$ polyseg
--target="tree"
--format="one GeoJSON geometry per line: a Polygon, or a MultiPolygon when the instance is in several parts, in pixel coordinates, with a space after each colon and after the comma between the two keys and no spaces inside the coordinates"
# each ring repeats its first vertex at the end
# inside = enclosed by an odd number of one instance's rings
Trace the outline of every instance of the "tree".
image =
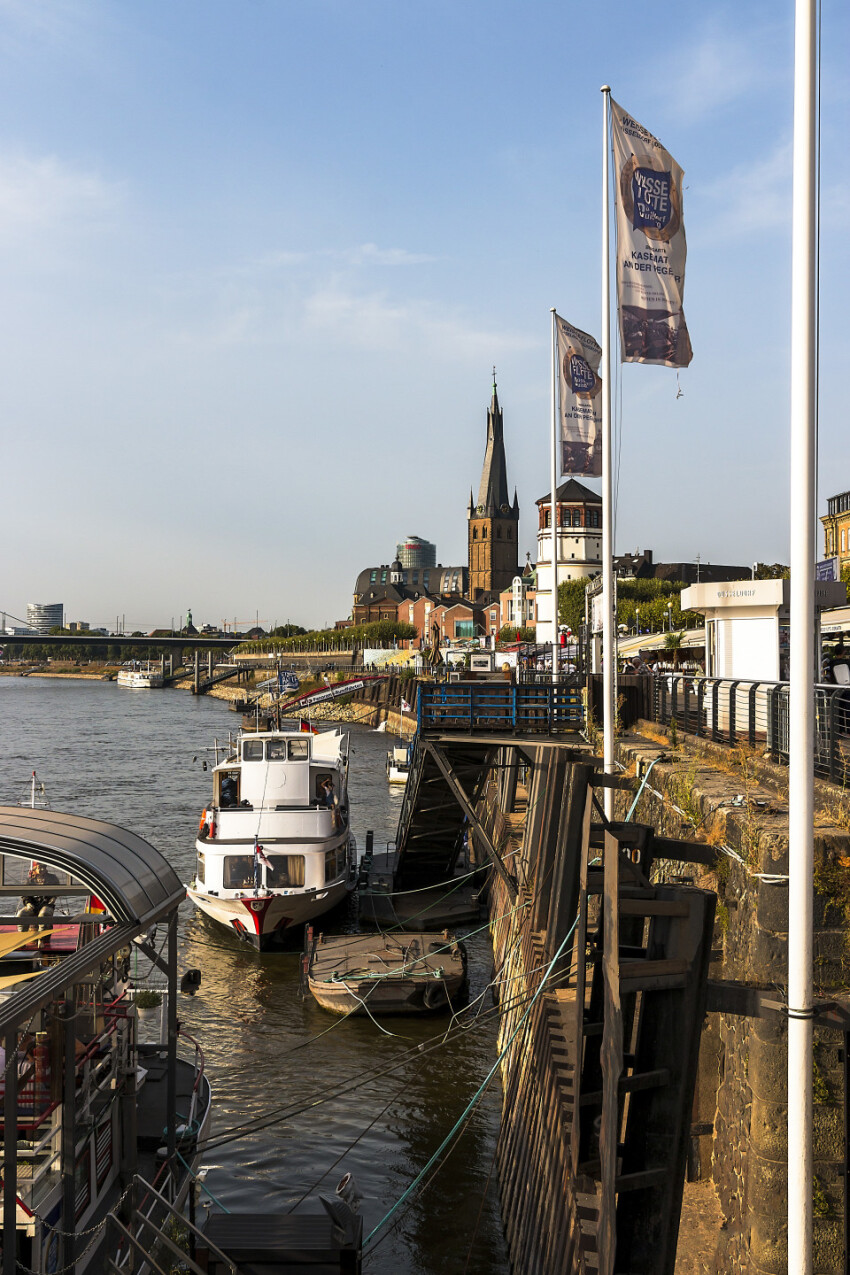
{"type": "Polygon", "coordinates": [[[758,580],[781,579],[790,579],[790,570],[788,566],[780,563],[766,564],[758,561],[755,565],[755,573],[754,578],[758,580]]]}
{"type": "Polygon", "coordinates": [[[586,577],[562,582],[558,587],[558,625],[566,625],[574,634],[578,633],[579,626],[585,622],[585,597],[587,588],[590,582],[586,577]]]}
{"type": "Polygon", "coordinates": [[[678,669],[679,657],[683,642],[684,633],[680,631],[678,632],[670,632],[666,634],[664,644],[665,650],[672,651],[673,657],[673,668],[675,672],[678,669]]]}

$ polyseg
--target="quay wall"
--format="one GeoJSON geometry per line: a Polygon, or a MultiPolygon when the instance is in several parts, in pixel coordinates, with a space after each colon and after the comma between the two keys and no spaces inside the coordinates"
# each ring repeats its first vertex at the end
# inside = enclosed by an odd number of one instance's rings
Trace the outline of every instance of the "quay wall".
{"type": "Polygon", "coordinates": [[[533,997],[575,918],[575,899],[566,897],[558,886],[565,880],[564,857],[578,853],[589,764],[570,764],[564,753],[536,747],[531,768],[520,767],[516,783],[516,756],[506,748],[491,771],[477,812],[492,841],[518,879],[519,893],[515,900],[499,877],[494,877],[489,899],[494,960],[494,991],[500,1005],[499,1051],[505,1051],[501,1064],[503,1112],[496,1157],[503,1222],[514,1275],[562,1275],[579,1241],[575,1214],[567,1202],[573,1103],[574,1027],[575,1005],[572,990],[565,985],[570,963],[569,944],[557,962],[545,992],[533,997]]]}
{"type": "MultiPolygon", "coordinates": [[[[665,835],[708,842],[722,849],[717,871],[704,871],[694,883],[718,893],[710,978],[745,982],[771,991],[779,1001],[787,984],[788,874],[787,774],[748,749],[708,749],[642,722],[640,734],[618,740],[618,756],[628,775],[655,761],[633,818],[665,835]]],[[[710,1013],[703,1024],[689,1176],[714,1181],[723,1218],[717,1251],[706,1271],[747,1275],[784,1275],[787,1270],[787,1021],[780,1013],[758,1018],[710,1013]]],[[[837,1031],[815,1028],[814,1189],[815,1273],[829,1275],[843,1267],[843,1151],[844,1129],[843,1036],[837,1031]]],[[[850,976],[850,802],[822,785],[815,843],[815,995],[824,1001],[846,990],[850,976]]],[[[621,819],[632,795],[617,794],[621,819]]]]}

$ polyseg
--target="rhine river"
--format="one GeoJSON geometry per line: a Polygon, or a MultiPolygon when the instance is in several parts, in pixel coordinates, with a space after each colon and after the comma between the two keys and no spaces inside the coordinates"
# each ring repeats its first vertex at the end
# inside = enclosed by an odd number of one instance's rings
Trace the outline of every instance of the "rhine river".
{"type": "MultiPolygon", "coordinates": [[[[181,995],[177,1014],[204,1051],[214,1095],[212,1136],[237,1135],[207,1154],[207,1189],[230,1211],[288,1211],[296,1206],[319,1209],[318,1193],[331,1193],[343,1173],[351,1170],[363,1199],[364,1236],[380,1223],[458,1120],[496,1057],[496,1021],[488,991],[479,1016],[441,1048],[422,1055],[417,1046],[444,1034],[449,1016],[384,1019],[385,1035],[369,1020],[339,1020],[298,996],[299,960],[297,951],[258,955],[203,918],[186,902],[180,910],[180,969],[200,967],[203,986],[193,999],[181,995]],[[236,1126],[263,1115],[270,1121],[263,1129],[241,1137],[236,1126]],[[369,1073],[402,1060],[401,1068],[377,1080],[369,1073]]],[[[0,805],[28,801],[31,770],[44,780],[49,807],[114,822],[135,831],[161,851],[185,883],[193,876],[195,835],[200,813],[211,794],[211,744],[237,728],[240,720],[223,702],[174,690],[132,692],[107,682],[4,677],[0,679],[0,805]]],[[[369,1275],[500,1275],[508,1271],[493,1164],[501,1092],[495,1080],[473,1112],[452,1152],[375,1236],[363,1264],[369,1275]]],[[[401,793],[389,790],[384,769],[389,736],[361,727],[351,727],[350,803],[352,827],[362,852],[367,828],[374,830],[376,852],[394,838],[401,793]]],[[[470,996],[478,994],[491,978],[491,956],[486,931],[470,939],[470,996]]],[[[352,925],[351,915],[326,920],[327,931],[352,925]]]]}

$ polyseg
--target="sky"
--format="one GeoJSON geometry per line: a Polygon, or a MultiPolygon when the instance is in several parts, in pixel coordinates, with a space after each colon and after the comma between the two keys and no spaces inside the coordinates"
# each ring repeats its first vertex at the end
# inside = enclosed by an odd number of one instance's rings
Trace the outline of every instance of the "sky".
{"type": "MultiPolygon", "coordinates": [[[[527,0],[180,0],[0,0],[0,608],[21,617],[28,601],[64,601],[67,619],[147,631],[192,611],[195,622],[327,625],[350,614],[355,577],[363,567],[392,561],[396,543],[413,533],[435,542],[441,564],[466,563],[466,504],[481,475],[494,364],[504,416],[509,481],[519,493],[521,561],[536,554],[536,500],[549,490],[550,309],[599,336],[602,85],[668,148],[685,170],[684,219],[689,245],[684,303],[695,356],[685,372],[632,365],[617,368],[618,465],[615,552],[651,547],[657,560],[788,561],[791,146],[793,99],[793,0],[687,0],[652,13],[620,0],[584,4],[527,0]]],[[[824,0],[822,23],[819,505],[850,486],[844,382],[847,322],[838,293],[849,272],[850,11],[842,0],[824,0]]]]}

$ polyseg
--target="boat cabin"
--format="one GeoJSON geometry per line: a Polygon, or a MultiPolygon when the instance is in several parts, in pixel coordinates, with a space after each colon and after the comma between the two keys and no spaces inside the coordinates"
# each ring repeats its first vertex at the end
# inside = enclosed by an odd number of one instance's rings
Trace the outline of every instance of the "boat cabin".
{"type": "Polygon", "coordinates": [[[177,1053],[177,910],[186,893],[169,864],[144,840],[111,824],[41,809],[0,806],[0,1113],[2,1117],[2,1275],[15,1275],[17,1265],[39,1274],[60,1270],[104,1270],[112,1209],[137,1173],[157,1182],[157,1192],[176,1202],[182,1181],[189,1186],[177,1149],[191,1161],[193,1154],[177,1135],[177,1105],[194,1106],[194,1080],[181,1089],[177,1053]],[[145,1053],[136,1038],[137,1016],[129,975],[133,943],[164,922],[169,940],[167,960],[156,958],[166,975],[168,1042],[145,1053]],[[157,1160],[156,1151],[163,1142],[165,1161],[157,1160]]]}

